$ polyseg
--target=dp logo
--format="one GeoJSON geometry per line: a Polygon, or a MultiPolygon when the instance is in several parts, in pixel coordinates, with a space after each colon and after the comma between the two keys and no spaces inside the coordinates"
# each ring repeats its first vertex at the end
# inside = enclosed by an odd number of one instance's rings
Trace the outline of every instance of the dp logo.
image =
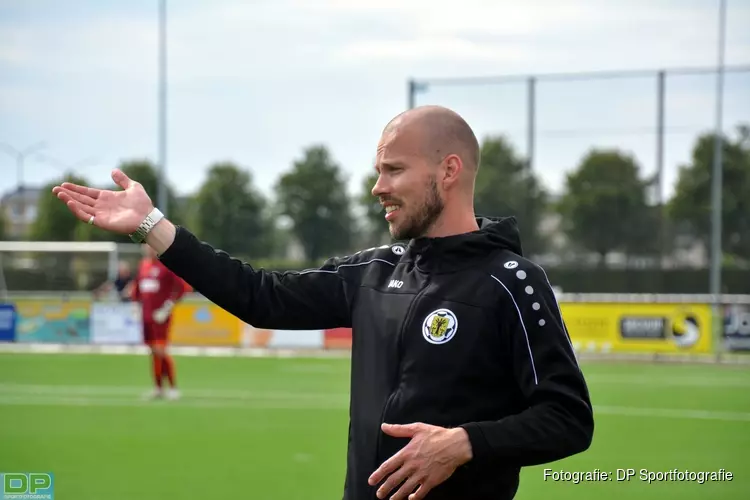
{"type": "Polygon", "coordinates": [[[32,498],[42,500],[54,500],[53,485],[53,474],[49,473],[0,473],[2,477],[2,491],[3,495],[0,500],[5,500],[25,498],[32,498]]]}

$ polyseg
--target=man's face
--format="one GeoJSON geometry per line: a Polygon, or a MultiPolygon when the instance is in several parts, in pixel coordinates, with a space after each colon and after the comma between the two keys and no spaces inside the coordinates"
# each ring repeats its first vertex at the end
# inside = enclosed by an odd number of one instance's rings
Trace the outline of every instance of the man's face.
{"type": "Polygon", "coordinates": [[[443,211],[444,206],[437,180],[438,167],[433,161],[425,155],[416,134],[397,130],[386,134],[381,139],[378,149],[376,166],[379,176],[372,192],[386,209],[385,217],[389,224],[389,231],[394,239],[405,240],[423,236],[431,227],[443,211]]]}

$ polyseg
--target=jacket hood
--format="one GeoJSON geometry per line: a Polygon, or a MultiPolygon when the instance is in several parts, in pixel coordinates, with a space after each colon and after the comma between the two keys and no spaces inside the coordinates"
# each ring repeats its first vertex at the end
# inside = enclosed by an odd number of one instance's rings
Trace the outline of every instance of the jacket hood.
{"type": "Polygon", "coordinates": [[[475,231],[444,237],[429,238],[425,237],[413,239],[409,242],[405,258],[412,260],[421,270],[433,272],[447,272],[477,264],[475,258],[481,258],[498,250],[507,250],[518,255],[523,256],[522,246],[516,218],[512,216],[504,217],[495,217],[477,216],[477,221],[479,229],[475,231]]]}

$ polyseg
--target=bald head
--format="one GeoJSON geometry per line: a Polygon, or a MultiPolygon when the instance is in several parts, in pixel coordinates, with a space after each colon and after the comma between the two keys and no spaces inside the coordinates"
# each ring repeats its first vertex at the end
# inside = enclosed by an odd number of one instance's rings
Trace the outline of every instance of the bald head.
{"type": "Polygon", "coordinates": [[[386,207],[386,219],[392,236],[396,239],[407,239],[425,236],[439,236],[471,231],[477,228],[473,207],[473,192],[479,161],[479,148],[477,139],[468,124],[454,111],[438,106],[424,106],[399,114],[387,124],[379,141],[375,167],[379,175],[371,193],[386,207]]]}
{"type": "Polygon", "coordinates": [[[470,126],[459,114],[445,107],[430,105],[415,108],[402,113],[397,116],[385,127],[384,134],[399,131],[413,133],[420,143],[420,148],[427,157],[437,162],[442,161],[447,155],[454,154],[458,155],[469,173],[476,174],[480,160],[480,151],[478,141],[470,126]]]}

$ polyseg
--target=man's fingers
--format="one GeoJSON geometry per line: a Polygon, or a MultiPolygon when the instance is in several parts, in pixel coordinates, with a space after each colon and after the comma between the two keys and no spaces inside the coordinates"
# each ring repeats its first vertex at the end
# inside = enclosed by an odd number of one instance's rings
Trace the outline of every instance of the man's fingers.
{"type": "Polygon", "coordinates": [[[389,493],[406,479],[410,475],[411,470],[406,468],[407,467],[403,467],[398,470],[389,476],[385,483],[378,489],[377,494],[378,498],[382,499],[386,497],[389,493]]]}
{"type": "Polygon", "coordinates": [[[132,181],[125,173],[118,169],[114,169],[111,176],[114,182],[123,189],[127,189],[131,185],[132,181]]]}
{"type": "Polygon", "coordinates": [[[96,200],[87,195],[83,194],[63,188],[56,193],[59,199],[63,195],[67,198],[63,201],[68,201],[69,198],[85,206],[93,208],[96,202],[96,200]]]}
{"type": "Polygon", "coordinates": [[[380,428],[387,434],[394,437],[412,437],[420,428],[420,424],[412,424],[400,425],[383,423],[380,428]]]}
{"type": "Polygon", "coordinates": [[[71,200],[72,201],[65,202],[70,211],[79,219],[84,222],[88,222],[92,216],[94,216],[93,210],[89,207],[85,207],[81,204],[75,201],[71,200]]]}
{"type": "Polygon", "coordinates": [[[409,494],[408,500],[423,500],[427,494],[432,488],[431,483],[426,482],[421,484],[417,491],[410,495],[409,494]]]}
{"type": "Polygon", "coordinates": [[[75,214],[75,209],[77,209],[78,202],[75,201],[71,195],[72,193],[68,191],[60,191],[56,193],[59,200],[63,201],[75,214]]]}
{"type": "Polygon", "coordinates": [[[368,482],[371,486],[377,484],[402,465],[404,461],[403,456],[404,450],[402,449],[382,464],[369,478],[368,482]]]}
{"type": "Polygon", "coordinates": [[[101,193],[101,189],[92,188],[67,182],[63,182],[60,186],[53,188],[53,193],[57,194],[63,190],[78,193],[89,197],[93,199],[97,199],[101,193]]]}
{"type": "Polygon", "coordinates": [[[421,477],[414,475],[412,475],[391,498],[391,500],[405,500],[410,497],[410,493],[414,492],[415,488],[420,485],[419,484],[421,477]]]}
{"type": "Polygon", "coordinates": [[[75,216],[84,222],[88,222],[91,216],[96,215],[93,207],[84,204],[77,201],[73,198],[75,194],[64,190],[57,193],[57,197],[61,200],[66,203],[66,205],[75,216]]]}
{"type": "Polygon", "coordinates": [[[57,198],[64,202],[68,207],[72,209],[70,203],[73,203],[72,207],[75,208],[76,203],[73,199],[69,192],[65,191],[60,191],[56,193],[57,198]]]}

